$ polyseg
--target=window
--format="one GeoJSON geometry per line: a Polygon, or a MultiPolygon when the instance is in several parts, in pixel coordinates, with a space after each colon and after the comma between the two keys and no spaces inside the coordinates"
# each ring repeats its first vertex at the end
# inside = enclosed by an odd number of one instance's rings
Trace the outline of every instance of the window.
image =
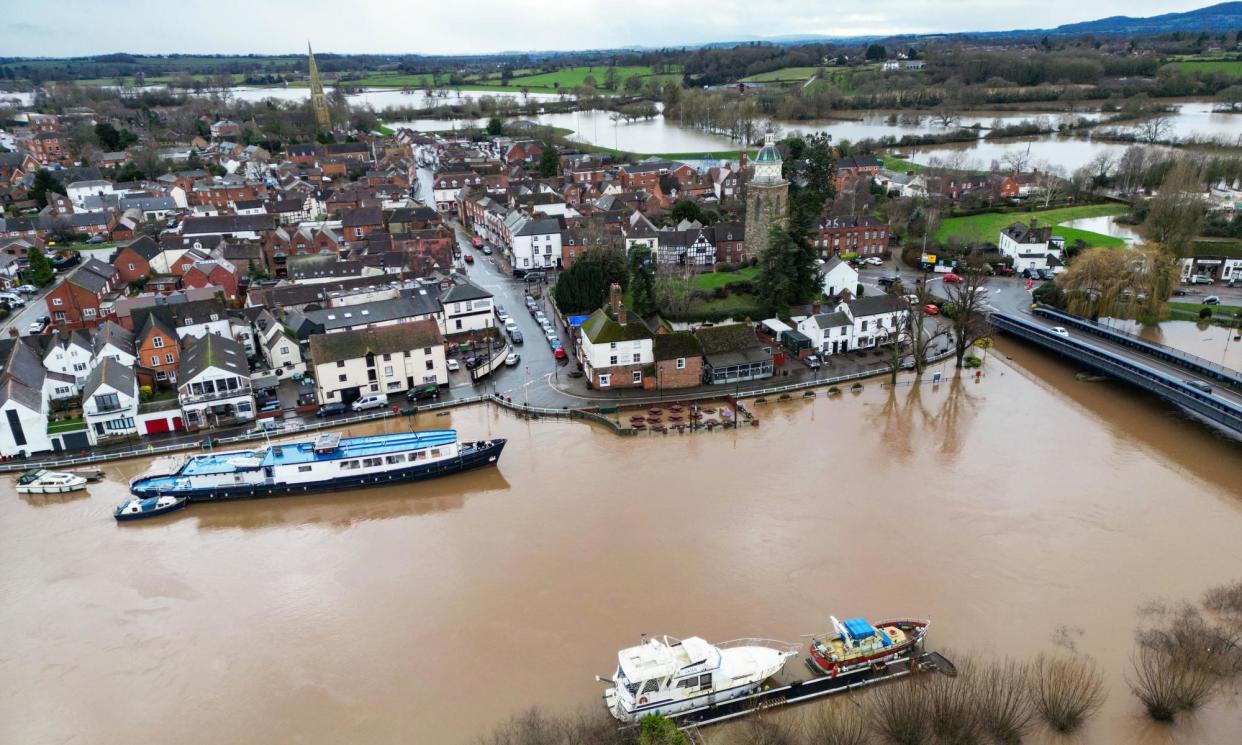
{"type": "Polygon", "coordinates": [[[83,311],[83,318],[95,318],[97,311],[93,308],[84,308],[83,311]]]}
{"type": "Polygon", "coordinates": [[[641,359],[641,354],[639,353],[634,353],[632,356],[632,362],[635,363],[640,363],[641,359]]]}
{"type": "Polygon", "coordinates": [[[297,468],[299,473],[312,471],[312,466],[308,465],[302,465],[297,468]]]}
{"type": "Polygon", "coordinates": [[[338,376],[338,382],[346,382],[347,380],[347,376],[343,374],[342,374],[338,376]]]}
{"type": "Polygon", "coordinates": [[[617,348],[617,343],[613,342],[614,343],[610,343],[610,350],[616,350],[617,348]]]}
{"type": "Polygon", "coordinates": [[[53,298],[52,302],[54,306],[59,306],[63,304],[61,298],[53,298]]]}
{"type": "Polygon", "coordinates": [[[642,383],[642,371],[633,371],[633,384],[637,385],[642,383]]]}
{"type": "Polygon", "coordinates": [[[85,371],[88,367],[83,363],[75,363],[73,367],[74,371],[79,371],[77,372],[85,371]]]}
{"type": "Polygon", "coordinates": [[[152,355],[150,358],[151,362],[151,366],[154,367],[159,366],[159,359],[158,355],[152,355]]]}
{"type": "Polygon", "coordinates": [[[345,367],[345,363],[342,359],[342,361],[337,361],[336,365],[339,369],[345,367]]]}
{"type": "Polygon", "coordinates": [[[398,454],[394,455],[389,455],[385,457],[385,464],[395,464],[400,463],[405,461],[405,457],[404,454],[398,454]]]}
{"type": "Polygon", "coordinates": [[[119,408],[119,398],[117,394],[101,394],[94,397],[96,407],[98,411],[105,411],[114,410],[119,408]]]}
{"type": "Polygon", "coordinates": [[[174,356],[172,353],[167,353],[165,356],[165,362],[170,365],[175,363],[174,356]]]}
{"type": "Polygon", "coordinates": [[[279,354],[284,355],[288,355],[289,353],[289,348],[286,346],[281,346],[279,349],[279,354]]]}
{"type": "Polygon", "coordinates": [[[612,367],[618,364],[618,358],[615,354],[609,357],[610,361],[609,363],[612,367]]]}
{"type": "Polygon", "coordinates": [[[393,374],[393,366],[384,366],[384,373],[385,377],[391,377],[393,374]]]}
{"type": "Polygon", "coordinates": [[[65,321],[66,317],[65,312],[61,311],[56,311],[54,314],[54,320],[59,323],[65,321]]]}
{"type": "Polygon", "coordinates": [[[861,322],[861,326],[860,330],[863,332],[867,331],[868,321],[864,320],[862,321],[861,322]]]}
{"type": "Polygon", "coordinates": [[[430,449],[430,457],[435,458],[441,456],[441,450],[437,448],[430,449]]]}
{"type": "Polygon", "coordinates": [[[677,370],[685,369],[686,365],[686,358],[682,357],[676,358],[675,367],[677,370]]]}
{"type": "Polygon", "coordinates": [[[417,451],[411,454],[411,461],[418,461],[425,460],[427,456],[425,451],[417,451]]]}
{"type": "Polygon", "coordinates": [[[610,386],[610,374],[602,374],[598,376],[599,384],[601,388],[610,386]]]}
{"type": "Polygon", "coordinates": [[[127,268],[131,271],[135,270],[135,264],[131,262],[127,264],[127,268]]]}

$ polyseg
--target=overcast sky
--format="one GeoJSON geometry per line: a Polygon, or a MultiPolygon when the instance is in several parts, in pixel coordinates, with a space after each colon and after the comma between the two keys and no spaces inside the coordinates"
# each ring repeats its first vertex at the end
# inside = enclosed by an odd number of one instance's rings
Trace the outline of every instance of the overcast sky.
{"type": "Polygon", "coordinates": [[[158,53],[286,53],[299,51],[308,40],[322,52],[466,54],[506,51],[571,50],[634,46],[663,46],[800,34],[857,35],[1044,28],[1113,15],[1147,16],[1211,5],[1211,0],[1041,0],[1037,2],[1013,0],[657,0],[467,0],[456,2],[417,0],[62,0],[51,2],[0,0],[0,56],[74,56],[113,52],[158,53]]]}

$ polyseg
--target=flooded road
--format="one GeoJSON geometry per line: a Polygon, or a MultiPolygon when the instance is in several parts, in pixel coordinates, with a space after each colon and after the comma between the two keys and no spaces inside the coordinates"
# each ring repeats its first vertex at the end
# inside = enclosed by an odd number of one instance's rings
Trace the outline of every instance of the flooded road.
{"type": "MultiPolygon", "coordinates": [[[[930,616],[930,648],[1025,657],[1069,643],[1099,662],[1108,677],[1108,703],[1077,740],[1084,743],[1220,743],[1234,741],[1242,716],[1234,695],[1168,729],[1149,727],[1123,683],[1138,606],[1148,600],[1197,598],[1204,589],[1242,574],[1242,447],[1117,384],[1075,382],[1073,367],[1003,338],[988,356],[981,381],[884,389],[874,380],[859,394],[752,407],[763,426],[693,435],[622,438],[578,422],[526,422],[479,406],[417,421],[419,427],[456,426],[466,435],[510,438],[499,468],[412,486],[228,504],[195,505],[168,518],[118,527],[109,515],[141,461],[108,466],[109,480],[79,498],[20,498],[6,476],[0,484],[0,682],[0,743],[269,742],[465,743],[511,713],[536,704],[561,712],[599,704],[594,674],[612,672],[616,650],[648,632],[722,640],[751,635],[790,639],[825,628],[828,615],[930,616]]],[[[370,428],[402,429],[404,420],[370,428]]]]}

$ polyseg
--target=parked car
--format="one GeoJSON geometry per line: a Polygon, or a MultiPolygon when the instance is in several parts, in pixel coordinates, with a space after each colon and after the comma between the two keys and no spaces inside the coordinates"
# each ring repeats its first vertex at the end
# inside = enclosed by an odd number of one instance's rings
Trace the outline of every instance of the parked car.
{"type": "Polygon", "coordinates": [[[1212,393],[1212,388],[1208,384],[1202,381],[1193,379],[1184,379],[1183,383],[1204,393],[1212,393]]]}
{"type": "Polygon", "coordinates": [[[491,246],[485,244],[481,249],[482,253],[486,255],[493,255],[493,250],[491,246]]]}
{"type": "Polygon", "coordinates": [[[558,347],[553,350],[554,359],[559,360],[566,360],[568,356],[563,347],[558,347]]]}
{"type": "Polygon", "coordinates": [[[546,339],[550,342],[559,342],[559,338],[557,334],[553,331],[548,330],[545,334],[546,339]]]}
{"type": "Polygon", "coordinates": [[[1055,272],[1050,269],[1040,269],[1040,278],[1046,281],[1051,281],[1055,279],[1055,272]]]}
{"type": "Polygon", "coordinates": [[[48,325],[48,321],[42,318],[41,318],[29,324],[27,328],[27,333],[35,335],[41,334],[48,325]]]}
{"type": "Polygon", "coordinates": [[[429,399],[438,399],[439,395],[439,387],[435,384],[429,384],[412,388],[406,392],[406,397],[408,401],[413,401],[429,399]]]}
{"type": "Polygon", "coordinates": [[[953,284],[960,283],[965,281],[963,277],[951,272],[944,275],[942,279],[945,283],[949,284],[953,284]]]}
{"type": "Polygon", "coordinates": [[[467,370],[473,370],[478,367],[486,361],[485,357],[481,355],[472,355],[465,358],[464,363],[467,370]]]}
{"type": "Polygon", "coordinates": [[[1069,338],[1070,334],[1066,328],[1057,326],[1050,329],[1051,333],[1055,334],[1064,338],[1069,338]]]}
{"type": "Polygon", "coordinates": [[[470,254],[463,254],[463,258],[466,264],[474,264],[474,257],[470,254]]]}
{"type": "Polygon", "coordinates": [[[1175,288],[1172,294],[1175,296],[1185,296],[1189,294],[1185,289],[1179,288],[1175,288]]]}
{"type": "Polygon", "coordinates": [[[455,359],[447,359],[447,368],[449,372],[456,372],[460,370],[460,366],[459,362],[455,359]]]}
{"type": "Polygon", "coordinates": [[[874,266],[880,266],[883,264],[883,260],[878,257],[870,257],[863,260],[866,264],[874,266]]]}
{"type": "Polygon", "coordinates": [[[1013,267],[1003,264],[995,267],[995,272],[998,276],[1002,276],[1006,277],[1015,275],[1016,273],[1013,267]]]}
{"type": "Polygon", "coordinates": [[[316,412],[317,417],[335,416],[346,412],[347,408],[344,403],[334,402],[321,405],[316,412]]]}
{"type": "Polygon", "coordinates": [[[931,315],[935,316],[940,314],[939,308],[934,304],[929,303],[923,307],[923,313],[927,315],[931,315]]]}
{"type": "Polygon", "coordinates": [[[507,318],[504,321],[504,327],[506,331],[511,334],[518,329],[517,323],[513,319],[505,317],[507,318]]]}
{"type": "Polygon", "coordinates": [[[901,281],[899,276],[885,276],[878,279],[878,284],[883,287],[889,287],[901,281]]]}
{"type": "Polygon", "coordinates": [[[482,238],[478,236],[472,236],[470,240],[471,244],[474,248],[484,248],[484,242],[482,238]]]}
{"type": "Polygon", "coordinates": [[[388,403],[388,399],[387,394],[382,393],[365,395],[354,401],[351,406],[352,411],[357,412],[387,407],[388,403]]]}
{"type": "Polygon", "coordinates": [[[30,284],[24,284],[13,288],[16,292],[24,294],[35,294],[38,290],[36,287],[30,284]]]}
{"type": "Polygon", "coordinates": [[[1220,305],[1220,297],[1215,295],[1211,295],[1204,298],[1202,304],[1207,305],[1220,305]]]}
{"type": "Polygon", "coordinates": [[[527,283],[536,282],[541,282],[546,281],[546,273],[542,271],[531,271],[526,273],[524,278],[527,283]]]}
{"type": "Polygon", "coordinates": [[[4,303],[12,307],[20,307],[25,305],[25,299],[15,293],[0,293],[0,303],[4,303]]]}
{"type": "Polygon", "coordinates": [[[539,309],[539,305],[538,301],[534,298],[529,295],[525,297],[525,304],[529,311],[533,312],[539,309]]]}
{"type": "Polygon", "coordinates": [[[802,361],[811,369],[819,369],[822,365],[822,364],[818,356],[813,354],[807,357],[802,361]]]}
{"type": "Polygon", "coordinates": [[[509,332],[510,338],[513,344],[520,345],[524,343],[524,339],[522,333],[516,327],[509,332]]]}
{"type": "Polygon", "coordinates": [[[1214,280],[1212,277],[1205,275],[1194,275],[1189,280],[1191,284],[1205,284],[1210,285],[1214,284],[1214,280]]]}
{"type": "Polygon", "coordinates": [[[511,367],[518,365],[520,361],[520,355],[514,352],[512,352],[507,355],[504,365],[511,367]]]}
{"type": "Polygon", "coordinates": [[[547,316],[540,310],[536,310],[533,314],[536,320],[540,325],[544,325],[547,321],[547,316]]]}

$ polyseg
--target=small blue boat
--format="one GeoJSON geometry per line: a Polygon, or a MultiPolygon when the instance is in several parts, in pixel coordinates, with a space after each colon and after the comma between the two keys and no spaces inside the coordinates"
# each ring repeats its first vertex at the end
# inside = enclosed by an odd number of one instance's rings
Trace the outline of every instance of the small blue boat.
{"type": "Polygon", "coordinates": [[[187,501],[186,497],[162,496],[128,500],[117,507],[114,512],[114,516],[117,521],[128,521],[149,518],[175,511],[184,507],[187,501]]]}

